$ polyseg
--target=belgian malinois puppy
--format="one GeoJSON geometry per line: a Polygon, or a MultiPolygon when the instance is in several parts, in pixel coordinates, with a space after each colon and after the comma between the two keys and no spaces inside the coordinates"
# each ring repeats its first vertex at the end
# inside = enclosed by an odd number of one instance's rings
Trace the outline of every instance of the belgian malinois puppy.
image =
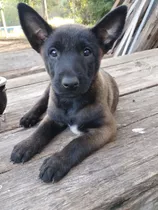
{"type": "Polygon", "coordinates": [[[15,146],[11,155],[11,160],[15,163],[25,162],[31,159],[34,155],[38,153],[57,135],[65,129],[69,127],[72,132],[78,135],[75,139],[70,142],[63,150],[54,154],[50,157],[46,159],[40,169],[39,177],[45,182],[56,182],[62,179],[70,170],[70,169],[78,164],[91,154],[113,139],[116,133],[116,123],[113,114],[115,112],[118,101],[119,95],[117,84],[111,76],[107,73],[99,70],[101,60],[104,54],[111,48],[113,44],[120,35],[124,27],[127,10],[127,6],[121,6],[112,11],[105,16],[92,28],[88,28],[82,25],[65,25],[57,28],[53,28],[46,23],[39,14],[27,5],[20,3],[18,7],[20,22],[24,32],[33,49],[40,53],[45,63],[46,69],[50,77],[50,83],[44,94],[35,106],[21,119],[20,124],[24,127],[29,127],[35,125],[39,120],[42,114],[46,112],[45,116],[34,133],[29,137],[15,146]]]}

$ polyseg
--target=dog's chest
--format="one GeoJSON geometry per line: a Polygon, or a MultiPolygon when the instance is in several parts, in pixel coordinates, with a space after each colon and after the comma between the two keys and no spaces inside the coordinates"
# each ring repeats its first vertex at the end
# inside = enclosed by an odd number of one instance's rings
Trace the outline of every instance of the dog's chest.
{"type": "Polygon", "coordinates": [[[55,103],[54,106],[48,106],[47,112],[51,119],[57,123],[64,126],[65,125],[66,125],[70,128],[71,132],[77,135],[80,135],[86,132],[88,132],[89,129],[99,127],[103,124],[103,114],[102,110],[100,106],[96,107],[94,110],[88,109],[87,110],[88,102],[85,100],[76,101],[73,104],[73,101],[69,104],[68,105],[64,103],[58,105],[58,107],[55,103]],[[86,108],[86,112],[85,110],[86,108]]]}
{"type": "Polygon", "coordinates": [[[80,130],[80,119],[81,121],[83,120],[78,118],[80,117],[77,117],[77,113],[73,112],[69,112],[69,113],[64,115],[65,123],[66,124],[67,124],[71,132],[76,135],[80,135],[83,134],[83,131],[80,130]]]}
{"type": "Polygon", "coordinates": [[[65,113],[65,111],[61,109],[55,108],[57,109],[50,109],[48,108],[47,112],[51,119],[57,123],[61,124],[62,125],[67,125],[70,129],[73,134],[80,135],[84,132],[79,129],[80,125],[80,120],[83,121],[77,117],[77,112],[73,110],[69,110],[69,112],[65,113]]]}
{"type": "Polygon", "coordinates": [[[78,135],[80,135],[84,132],[82,132],[78,129],[78,125],[74,125],[76,124],[72,125],[68,125],[72,133],[78,135]]]}

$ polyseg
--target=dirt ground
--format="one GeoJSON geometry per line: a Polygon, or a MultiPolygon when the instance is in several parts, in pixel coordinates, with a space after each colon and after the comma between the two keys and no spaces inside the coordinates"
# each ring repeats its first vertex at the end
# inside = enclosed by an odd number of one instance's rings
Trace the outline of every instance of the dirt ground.
{"type": "MultiPolygon", "coordinates": [[[[18,51],[26,49],[31,49],[31,47],[28,41],[26,40],[28,39],[23,38],[21,39],[10,39],[4,40],[0,39],[0,53],[3,52],[9,52],[18,51]]],[[[109,54],[105,55],[104,58],[107,58],[112,56],[109,54]]]]}
{"type": "Polygon", "coordinates": [[[8,72],[7,74],[9,75],[8,78],[11,78],[12,74],[12,73],[16,75],[20,74],[20,71],[24,71],[26,74],[25,70],[27,69],[28,70],[34,68],[40,68],[44,65],[42,60],[39,54],[34,50],[30,47],[30,45],[26,39],[8,39],[6,40],[0,40],[0,76],[5,76],[6,72],[8,72]]]}
{"type": "Polygon", "coordinates": [[[21,50],[25,49],[29,49],[30,47],[30,46],[27,40],[25,39],[8,39],[6,40],[0,40],[0,52],[9,52],[21,50]]]}

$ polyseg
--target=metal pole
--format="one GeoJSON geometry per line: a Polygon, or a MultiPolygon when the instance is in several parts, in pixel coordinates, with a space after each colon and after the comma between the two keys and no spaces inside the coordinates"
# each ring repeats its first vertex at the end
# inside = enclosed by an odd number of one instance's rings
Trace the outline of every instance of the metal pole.
{"type": "Polygon", "coordinates": [[[1,1],[0,3],[0,10],[1,14],[2,22],[4,29],[6,38],[8,38],[8,36],[6,24],[5,18],[2,6],[1,1]]]}
{"type": "Polygon", "coordinates": [[[43,8],[43,16],[46,21],[48,21],[48,15],[47,8],[47,4],[46,0],[42,0],[43,8]]]}

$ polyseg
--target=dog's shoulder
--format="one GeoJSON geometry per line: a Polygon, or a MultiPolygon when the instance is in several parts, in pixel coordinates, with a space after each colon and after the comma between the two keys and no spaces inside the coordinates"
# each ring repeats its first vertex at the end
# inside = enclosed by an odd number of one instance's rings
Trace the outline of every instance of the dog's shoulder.
{"type": "Polygon", "coordinates": [[[116,82],[112,76],[110,74],[103,70],[100,70],[98,73],[97,81],[96,83],[96,87],[98,90],[98,98],[97,96],[98,103],[102,103],[103,104],[108,105],[108,106],[112,112],[114,112],[118,103],[119,97],[119,90],[116,82]]]}

